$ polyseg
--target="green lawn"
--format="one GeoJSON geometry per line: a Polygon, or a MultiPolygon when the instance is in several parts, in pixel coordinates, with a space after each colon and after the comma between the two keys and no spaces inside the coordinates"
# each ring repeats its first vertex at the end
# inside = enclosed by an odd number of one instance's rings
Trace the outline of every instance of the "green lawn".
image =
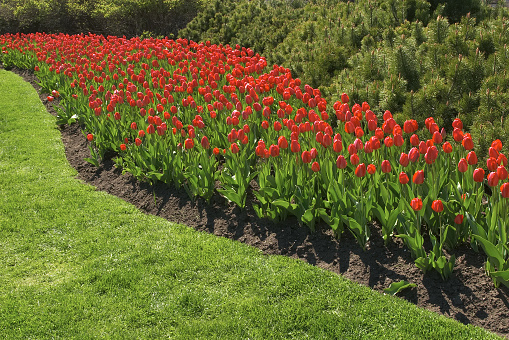
{"type": "Polygon", "coordinates": [[[179,339],[493,339],[498,337],[479,328],[468,326],[416,307],[400,299],[385,296],[348,281],[337,275],[289,258],[264,255],[257,249],[144,214],[120,199],[98,191],[74,178],[77,172],[67,163],[55,118],[46,112],[34,89],[15,74],[0,69],[0,337],[7,339],[86,339],[91,338],[136,339],[166,338],[179,339]]]}

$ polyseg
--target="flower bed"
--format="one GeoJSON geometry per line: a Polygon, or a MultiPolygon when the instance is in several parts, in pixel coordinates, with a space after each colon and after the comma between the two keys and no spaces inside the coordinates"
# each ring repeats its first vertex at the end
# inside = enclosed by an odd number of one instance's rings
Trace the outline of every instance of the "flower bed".
{"type": "Polygon", "coordinates": [[[509,285],[508,210],[509,187],[506,158],[500,141],[493,141],[485,171],[478,163],[471,136],[464,131],[460,118],[453,121],[452,132],[438,126],[431,116],[422,128],[414,121],[396,122],[389,111],[378,114],[371,111],[368,103],[351,103],[344,92],[335,103],[326,103],[319,91],[293,78],[289,70],[276,65],[269,67],[263,57],[246,48],[198,43],[181,39],[129,39],[91,35],[17,35],[0,35],[3,65],[34,69],[50,101],[58,97],[61,108],[57,123],[68,124],[78,122],[84,126],[92,156],[88,161],[96,165],[107,154],[115,153],[117,165],[140,179],[164,182],[184,187],[191,198],[199,196],[209,199],[216,191],[243,209],[251,180],[257,181],[255,210],[259,216],[280,220],[292,215],[313,230],[319,219],[330,225],[338,239],[346,229],[352,233],[360,246],[364,248],[370,236],[368,221],[378,220],[386,243],[398,236],[408,246],[417,266],[425,272],[435,269],[445,280],[451,275],[456,258],[446,256],[443,250],[466,242],[487,254],[486,271],[496,285],[509,285]],[[433,248],[428,252],[423,247],[425,234],[429,235],[433,248]],[[416,133],[420,129],[427,131],[428,139],[420,140],[416,133]]]}

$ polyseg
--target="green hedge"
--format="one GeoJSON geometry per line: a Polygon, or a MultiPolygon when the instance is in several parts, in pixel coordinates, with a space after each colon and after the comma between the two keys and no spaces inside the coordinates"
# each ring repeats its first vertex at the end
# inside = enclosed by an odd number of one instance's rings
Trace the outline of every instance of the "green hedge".
{"type": "Polygon", "coordinates": [[[145,34],[168,36],[176,35],[179,29],[184,28],[189,21],[195,17],[202,4],[202,0],[5,0],[0,3],[0,33],[11,33],[20,32],[25,33],[38,32],[55,33],[60,32],[72,34],[89,32],[106,35],[127,36],[139,36],[145,34]]]}

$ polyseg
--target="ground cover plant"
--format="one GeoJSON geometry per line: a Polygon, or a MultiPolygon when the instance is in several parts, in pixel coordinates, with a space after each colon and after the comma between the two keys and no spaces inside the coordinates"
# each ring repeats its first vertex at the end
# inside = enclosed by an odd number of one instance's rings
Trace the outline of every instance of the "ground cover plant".
{"type": "Polygon", "coordinates": [[[62,124],[83,123],[92,156],[88,161],[97,166],[100,159],[113,156],[118,166],[142,180],[159,181],[185,188],[191,198],[202,196],[208,201],[216,191],[243,209],[252,180],[256,182],[257,190],[252,191],[257,199],[254,207],[260,217],[282,220],[291,214],[312,230],[320,219],[328,224],[339,239],[346,229],[353,234],[360,247],[365,248],[370,236],[369,222],[374,218],[380,223],[384,240],[388,244],[394,237],[402,239],[411,252],[416,265],[425,273],[434,269],[445,280],[451,276],[455,262],[454,248],[466,242],[487,255],[486,272],[496,286],[509,284],[508,218],[509,188],[506,159],[500,139],[492,142],[487,163],[488,175],[479,164],[470,133],[464,133],[461,119],[456,118],[448,132],[429,117],[422,128],[423,141],[416,133],[420,125],[414,120],[407,120],[399,125],[389,111],[376,115],[367,102],[351,104],[346,92],[331,105],[322,97],[320,91],[293,78],[289,70],[277,65],[268,68],[265,59],[249,49],[189,41],[182,39],[130,39],[89,35],[74,36],[37,34],[19,35],[2,36],[3,64],[34,69],[50,101],[59,98],[61,107],[58,122],[62,124]],[[432,244],[425,248],[425,238],[432,244]]]}
{"type": "Polygon", "coordinates": [[[12,73],[0,69],[0,146],[0,242],[2,249],[0,256],[0,327],[2,335],[10,339],[31,338],[149,338],[170,337],[179,339],[200,338],[253,338],[257,339],[330,338],[496,339],[496,336],[476,327],[463,325],[439,315],[419,309],[404,301],[379,294],[328,272],[285,257],[264,256],[254,248],[143,214],[127,203],[84,184],[74,178],[76,172],[66,162],[59,131],[55,127],[55,119],[46,112],[33,88],[12,73]]]}

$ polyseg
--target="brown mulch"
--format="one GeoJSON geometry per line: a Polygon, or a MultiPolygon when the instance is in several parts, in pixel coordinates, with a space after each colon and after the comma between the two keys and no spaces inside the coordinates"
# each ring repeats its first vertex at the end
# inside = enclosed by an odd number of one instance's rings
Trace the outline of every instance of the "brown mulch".
{"type": "MultiPolygon", "coordinates": [[[[424,274],[416,267],[406,247],[398,239],[385,247],[379,228],[373,223],[371,231],[372,235],[366,250],[362,250],[347,230],[339,241],[334,238],[329,227],[320,224],[313,234],[306,226],[300,226],[294,217],[278,223],[258,218],[248,202],[246,209],[241,210],[218,195],[214,196],[209,204],[200,199],[190,200],[185,191],[164,184],[150,185],[140,181],[116,168],[111,160],[104,161],[98,169],[83,159],[90,156],[87,143],[78,125],[60,127],[68,161],[78,172],[78,178],[94,186],[99,190],[115,195],[132,204],[144,212],[162,217],[174,222],[184,224],[198,230],[240,241],[260,249],[265,253],[293,257],[344,276],[352,281],[368,286],[381,293],[393,282],[404,280],[414,283],[418,286],[402,292],[399,296],[421,307],[453,318],[465,324],[471,324],[482,327],[509,339],[509,290],[505,287],[495,288],[491,280],[484,272],[485,257],[465,245],[454,250],[457,259],[452,277],[445,283],[435,271],[424,274]]],[[[26,71],[12,70],[22,76],[39,91],[34,74],[26,71]]],[[[39,95],[50,113],[55,114],[53,103],[47,102],[45,93],[39,95]]]]}

